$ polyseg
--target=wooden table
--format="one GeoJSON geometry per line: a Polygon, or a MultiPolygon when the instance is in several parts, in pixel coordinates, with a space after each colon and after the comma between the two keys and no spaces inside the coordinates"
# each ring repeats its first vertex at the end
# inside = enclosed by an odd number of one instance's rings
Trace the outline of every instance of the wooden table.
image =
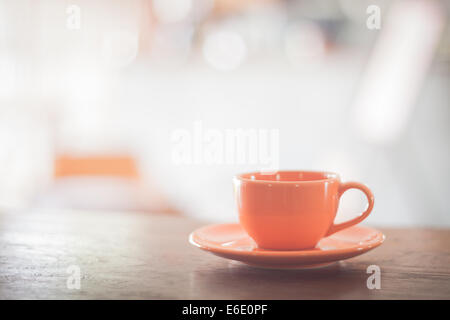
{"type": "Polygon", "coordinates": [[[283,271],[256,269],[237,262],[229,261],[204,252],[188,243],[188,233],[203,224],[187,218],[155,214],[57,211],[4,212],[0,213],[0,299],[216,299],[450,299],[450,230],[426,229],[382,229],[388,238],[382,246],[366,254],[326,268],[298,271],[283,271]],[[381,268],[381,289],[369,290],[365,284],[369,276],[366,272],[367,267],[374,264],[381,268]],[[81,274],[81,286],[80,290],[67,288],[68,267],[74,265],[79,266],[81,274]]]}

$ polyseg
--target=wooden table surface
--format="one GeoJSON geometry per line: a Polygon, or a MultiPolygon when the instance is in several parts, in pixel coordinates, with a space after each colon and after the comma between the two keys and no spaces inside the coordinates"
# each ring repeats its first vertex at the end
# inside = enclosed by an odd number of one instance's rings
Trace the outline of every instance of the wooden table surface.
{"type": "Polygon", "coordinates": [[[0,213],[0,299],[269,299],[450,299],[450,229],[382,229],[387,238],[384,244],[368,253],[328,267],[310,270],[284,271],[257,269],[206,253],[188,244],[188,233],[203,224],[187,218],[155,214],[131,213],[56,211],[4,212],[0,213]],[[375,264],[381,268],[381,289],[368,289],[366,283],[369,276],[366,271],[367,267],[375,264]],[[80,290],[67,288],[68,266],[78,265],[81,272],[81,286],[80,290]]]}

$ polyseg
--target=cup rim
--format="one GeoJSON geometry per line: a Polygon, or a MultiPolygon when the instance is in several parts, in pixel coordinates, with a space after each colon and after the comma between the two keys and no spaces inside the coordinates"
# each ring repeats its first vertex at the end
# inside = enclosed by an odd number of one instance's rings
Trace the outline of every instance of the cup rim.
{"type": "Polygon", "coordinates": [[[254,179],[249,178],[246,176],[256,175],[260,175],[263,173],[260,171],[250,172],[238,174],[233,177],[233,179],[239,181],[243,181],[253,183],[261,183],[265,184],[269,183],[274,184],[292,184],[315,183],[321,183],[326,181],[339,180],[340,176],[336,173],[328,171],[301,170],[279,170],[267,175],[273,175],[279,173],[299,173],[318,174],[322,175],[327,178],[320,179],[302,180],[276,180],[254,179]]]}

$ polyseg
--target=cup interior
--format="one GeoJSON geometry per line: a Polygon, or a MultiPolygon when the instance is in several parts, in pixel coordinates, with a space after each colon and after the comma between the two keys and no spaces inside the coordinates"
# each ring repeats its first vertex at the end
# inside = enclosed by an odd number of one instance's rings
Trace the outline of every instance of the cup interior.
{"type": "Polygon", "coordinates": [[[337,174],[329,172],[311,171],[279,171],[274,173],[263,173],[259,172],[247,173],[237,176],[238,179],[250,181],[273,182],[302,182],[319,181],[323,181],[338,178],[337,174]]]}

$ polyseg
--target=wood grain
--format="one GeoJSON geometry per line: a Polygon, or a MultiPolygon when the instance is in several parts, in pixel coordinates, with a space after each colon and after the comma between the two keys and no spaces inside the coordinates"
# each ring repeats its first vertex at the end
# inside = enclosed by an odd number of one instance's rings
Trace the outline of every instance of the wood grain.
{"type": "Polygon", "coordinates": [[[382,246],[364,255],[325,268],[299,271],[282,271],[258,269],[211,255],[191,246],[187,240],[188,234],[202,223],[182,217],[152,214],[101,212],[48,211],[0,212],[0,299],[450,299],[450,229],[382,229],[388,237],[382,246]],[[369,290],[366,285],[367,277],[366,268],[374,264],[381,268],[381,289],[369,290]],[[67,268],[72,265],[79,265],[82,276],[80,290],[67,289],[67,268]]]}

